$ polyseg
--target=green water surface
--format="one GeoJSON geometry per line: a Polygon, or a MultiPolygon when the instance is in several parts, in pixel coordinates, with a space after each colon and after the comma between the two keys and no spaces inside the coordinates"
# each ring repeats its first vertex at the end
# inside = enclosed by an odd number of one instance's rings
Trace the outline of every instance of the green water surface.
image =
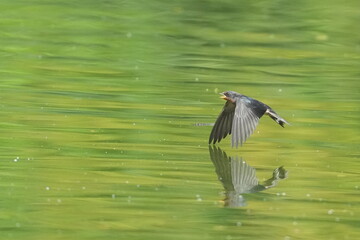
{"type": "Polygon", "coordinates": [[[285,239],[360,239],[359,154],[360,4],[358,0],[241,1],[189,0],[176,1],[154,0],[91,0],[77,1],[55,0],[5,0],[0,2],[0,218],[0,239],[48,240],[57,239],[152,239],[156,240],[211,239],[285,239]],[[265,115],[255,132],[240,149],[231,149],[229,136],[217,145],[221,148],[208,148],[208,139],[211,128],[224,103],[217,93],[228,90],[234,90],[262,101],[271,106],[292,125],[283,129],[265,115]],[[237,171],[246,167],[252,174],[252,181],[268,188],[261,191],[237,192],[237,171]],[[286,170],[286,176],[274,182],[270,179],[279,167],[286,170]],[[230,195],[236,200],[229,204],[230,195]]]}

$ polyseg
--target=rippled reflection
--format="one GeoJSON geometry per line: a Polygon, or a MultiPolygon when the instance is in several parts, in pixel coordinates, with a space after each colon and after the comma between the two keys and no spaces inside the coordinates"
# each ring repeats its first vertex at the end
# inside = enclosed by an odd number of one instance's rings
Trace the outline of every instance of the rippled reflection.
{"type": "Polygon", "coordinates": [[[225,151],[221,150],[221,148],[214,146],[209,146],[210,157],[215,167],[218,178],[222,183],[225,191],[225,196],[224,203],[225,207],[239,207],[246,206],[246,201],[243,194],[250,193],[254,193],[268,189],[276,186],[279,181],[287,178],[288,172],[281,166],[274,169],[271,177],[260,184],[256,176],[256,169],[247,164],[242,157],[235,156],[233,157],[228,157],[225,151]]]}

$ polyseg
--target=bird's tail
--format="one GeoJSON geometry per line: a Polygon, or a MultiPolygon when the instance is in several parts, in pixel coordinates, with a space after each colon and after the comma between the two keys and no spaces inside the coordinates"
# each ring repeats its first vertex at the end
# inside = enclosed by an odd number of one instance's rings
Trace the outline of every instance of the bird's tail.
{"type": "Polygon", "coordinates": [[[266,113],[268,115],[281,126],[282,126],[283,128],[285,123],[289,125],[290,125],[287,121],[279,116],[275,111],[271,110],[267,110],[266,113]]]}

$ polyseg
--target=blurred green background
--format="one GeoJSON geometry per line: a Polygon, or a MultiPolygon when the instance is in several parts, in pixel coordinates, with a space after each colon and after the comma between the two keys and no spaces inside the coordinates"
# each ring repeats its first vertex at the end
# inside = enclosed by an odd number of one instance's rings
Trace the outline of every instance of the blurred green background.
{"type": "Polygon", "coordinates": [[[236,1],[97,0],[72,1],[60,0],[2,0],[0,4],[0,190],[0,223],[1,239],[227,239],[360,239],[359,156],[360,1],[356,0],[236,1]],[[240,157],[255,170],[259,182],[268,179],[276,167],[285,166],[289,177],[267,191],[243,195],[247,203],[242,207],[226,208],[224,188],[210,157],[207,143],[211,128],[198,123],[213,123],[224,105],[217,92],[233,90],[260,100],[271,106],[292,125],[283,129],[267,117],[262,118],[256,131],[240,149],[231,149],[229,137],[218,144],[229,156],[240,157]]]}

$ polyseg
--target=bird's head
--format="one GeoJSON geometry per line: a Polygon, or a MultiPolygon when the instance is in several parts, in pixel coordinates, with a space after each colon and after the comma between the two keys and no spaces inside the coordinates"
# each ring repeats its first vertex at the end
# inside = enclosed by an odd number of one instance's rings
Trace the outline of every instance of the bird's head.
{"type": "Polygon", "coordinates": [[[233,102],[233,103],[236,102],[236,98],[239,94],[233,91],[227,91],[225,92],[219,93],[223,96],[219,97],[225,100],[233,102]]]}

